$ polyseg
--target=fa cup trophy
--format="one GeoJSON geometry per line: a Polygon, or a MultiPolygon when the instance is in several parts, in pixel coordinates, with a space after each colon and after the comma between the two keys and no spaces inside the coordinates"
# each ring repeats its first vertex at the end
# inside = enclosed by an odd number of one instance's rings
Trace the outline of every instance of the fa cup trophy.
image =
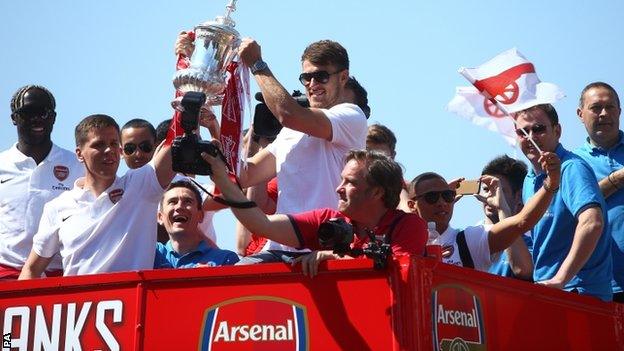
{"type": "MultiPolygon", "coordinates": [[[[240,35],[234,28],[235,22],[230,18],[230,14],[235,11],[236,0],[232,0],[226,7],[227,11],[225,16],[219,16],[213,21],[208,21],[195,27],[194,31],[195,35],[194,44],[195,48],[191,58],[189,67],[176,72],[173,81],[175,88],[183,94],[190,91],[202,92],[207,96],[205,105],[212,106],[221,104],[226,83],[226,69],[236,55],[240,40],[240,35]]],[[[174,108],[179,104],[179,99],[173,102],[174,108]]]]}

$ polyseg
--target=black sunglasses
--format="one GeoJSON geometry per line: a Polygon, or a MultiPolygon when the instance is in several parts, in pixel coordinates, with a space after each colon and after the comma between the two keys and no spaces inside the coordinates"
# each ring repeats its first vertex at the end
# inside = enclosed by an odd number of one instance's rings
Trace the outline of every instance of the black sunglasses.
{"type": "Polygon", "coordinates": [[[308,73],[304,73],[300,74],[299,79],[300,83],[304,85],[305,85],[311,82],[312,78],[313,79],[318,82],[324,84],[328,82],[331,75],[341,72],[342,70],[337,71],[332,73],[322,70],[318,71],[308,73]]]}
{"type": "MultiPolygon", "coordinates": [[[[150,153],[153,149],[153,145],[148,141],[144,141],[138,144],[138,149],[139,149],[145,153],[150,153]]],[[[123,150],[126,155],[132,155],[137,149],[137,145],[133,143],[127,143],[123,146],[123,150]]]]}
{"type": "Polygon", "coordinates": [[[445,190],[443,191],[431,191],[415,196],[414,200],[418,198],[423,198],[427,203],[432,205],[437,203],[441,196],[445,202],[450,203],[454,202],[456,195],[456,191],[452,190],[445,190]]]}
{"type": "Polygon", "coordinates": [[[520,128],[515,130],[516,134],[520,137],[526,137],[527,134],[529,136],[531,131],[534,134],[540,134],[545,132],[546,130],[546,125],[540,124],[536,124],[528,128],[520,128]],[[526,135],[525,134],[526,131],[526,135]]]}
{"type": "Polygon", "coordinates": [[[37,118],[45,121],[46,120],[55,116],[55,111],[54,111],[50,109],[26,109],[21,111],[16,113],[16,114],[22,121],[29,120],[37,118]]]}

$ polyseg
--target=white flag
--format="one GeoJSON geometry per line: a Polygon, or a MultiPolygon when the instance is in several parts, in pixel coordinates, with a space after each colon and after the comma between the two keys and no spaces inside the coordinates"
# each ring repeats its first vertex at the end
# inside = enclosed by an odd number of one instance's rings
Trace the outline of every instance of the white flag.
{"type": "Polygon", "coordinates": [[[565,96],[561,89],[550,83],[541,83],[537,75],[533,64],[514,48],[502,53],[476,68],[460,68],[460,73],[466,77],[475,87],[487,97],[496,99],[508,113],[520,111],[539,104],[553,103],[565,96]]]}
{"type": "Polygon", "coordinates": [[[495,111],[495,105],[487,99],[474,87],[458,87],[454,98],[448,104],[447,109],[451,112],[455,113],[464,118],[469,120],[476,125],[484,127],[491,131],[500,133],[511,146],[515,146],[515,127],[513,122],[510,118],[503,114],[497,108],[495,111]],[[498,113],[498,116],[492,115],[492,113],[498,113]]]}

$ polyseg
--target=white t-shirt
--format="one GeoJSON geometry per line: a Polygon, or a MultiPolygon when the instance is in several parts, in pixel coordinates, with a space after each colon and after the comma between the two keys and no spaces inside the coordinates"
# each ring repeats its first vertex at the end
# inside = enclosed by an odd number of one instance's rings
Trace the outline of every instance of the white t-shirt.
{"type": "MultiPolygon", "coordinates": [[[[278,182],[278,196],[276,212],[281,214],[298,213],[320,208],[337,208],[338,200],[336,189],[340,182],[340,175],[344,166],[344,157],[349,150],[356,149],[360,150],[365,148],[367,129],[366,117],[360,108],[356,105],[348,103],[342,103],[331,108],[323,110],[331,123],[332,131],[332,141],[310,136],[301,132],[287,128],[283,128],[274,142],[267,146],[267,150],[275,156],[278,182]]],[[[296,251],[293,249],[269,240],[263,249],[296,251]]]]}
{"type": "MultiPolygon", "coordinates": [[[[488,239],[488,232],[492,225],[479,225],[475,226],[470,226],[464,229],[464,233],[468,250],[469,250],[474,264],[474,268],[478,270],[487,272],[492,262],[498,258],[499,253],[490,256],[490,251],[488,239]]],[[[449,226],[445,232],[440,235],[438,241],[442,247],[442,262],[449,264],[463,266],[457,243],[457,235],[460,230],[453,228],[449,226]]]]}
{"type": "MultiPolygon", "coordinates": [[[[47,156],[38,166],[33,158],[27,156],[17,149],[17,143],[13,147],[0,153],[0,264],[20,269],[24,264],[31,250],[33,237],[37,231],[45,203],[65,192],[70,190],[77,178],[84,175],[84,167],[78,160],[75,153],[53,145],[47,156]]],[[[49,271],[63,268],[58,254],[48,266],[49,271]]]]}
{"type": "Polygon", "coordinates": [[[39,256],[50,257],[59,251],[63,261],[64,275],[68,276],[123,271],[153,269],[157,231],[155,214],[163,191],[156,176],[154,166],[150,163],[138,169],[130,170],[121,178],[117,177],[111,186],[96,198],[90,190],[83,188],[84,178],[77,179],[73,189],[46,204],[38,231],[33,240],[33,249],[39,256]]]}

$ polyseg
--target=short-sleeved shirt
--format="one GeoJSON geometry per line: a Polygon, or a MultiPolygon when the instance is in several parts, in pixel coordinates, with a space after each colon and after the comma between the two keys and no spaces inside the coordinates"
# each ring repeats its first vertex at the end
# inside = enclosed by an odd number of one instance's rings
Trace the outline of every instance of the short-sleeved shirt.
{"type": "MultiPolygon", "coordinates": [[[[608,222],[607,231],[611,236],[613,240],[611,254],[612,252],[613,269],[612,292],[617,293],[622,292],[624,288],[624,189],[620,189],[605,199],[607,208],[608,218],[608,222]]],[[[585,144],[579,148],[575,150],[575,153],[584,159],[592,168],[598,180],[604,179],[611,173],[624,167],[624,140],[622,131],[619,131],[619,141],[614,146],[607,150],[593,145],[587,140],[585,144]]]]}
{"type": "Polygon", "coordinates": [[[123,271],[152,269],[154,262],[154,248],[156,244],[156,222],[155,215],[163,190],[156,176],[154,166],[150,163],[140,168],[130,170],[121,178],[117,177],[111,186],[96,198],[90,189],[83,188],[84,178],[77,179],[73,189],[63,194],[45,205],[38,232],[33,239],[33,249],[39,256],[50,257],[60,251],[63,263],[64,275],[68,276],[123,271]]]}
{"type": "MultiPolygon", "coordinates": [[[[0,153],[0,264],[20,269],[24,264],[31,250],[33,237],[37,231],[44,206],[47,202],[71,189],[76,179],[84,175],[84,166],[79,162],[75,153],[53,145],[49,153],[43,161],[37,164],[34,159],[23,154],[16,145],[0,153]]],[[[62,268],[60,256],[55,256],[47,269],[57,270],[62,268]]]]}
{"type": "MultiPolygon", "coordinates": [[[[408,213],[398,210],[393,209],[386,212],[376,227],[372,230],[378,240],[385,240],[384,235],[390,234],[389,242],[393,254],[398,255],[423,255],[428,234],[426,224],[422,218],[415,214],[408,213]],[[394,227],[389,234],[390,226],[394,227]]],[[[326,208],[290,215],[288,216],[292,224],[300,243],[299,248],[306,248],[316,250],[323,249],[318,242],[318,230],[321,224],[332,218],[343,218],[348,221],[351,220],[340,212],[332,209],[326,208]]],[[[368,237],[364,238],[355,237],[351,247],[355,249],[363,248],[369,241],[368,237]]]]}
{"type": "Polygon", "coordinates": [[[189,252],[183,255],[179,254],[173,249],[171,239],[164,245],[157,242],[156,254],[154,264],[154,269],[167,268],[192,268],[196,267],[200,264],[211,266],[215,266],[232,265],[239,261],[238,256],[234,252],[209,246],[205,241],[201,241],[195,250],[189,252]]]}
{"type": "MultiPolygon", "coordinates": [[[[592,295],[608,301],[612,299],[611,287],[612,273],[611,248],[611,237],[605,233],[608,227],[605,202],[599,188],[593,171],[587,163],[578,156],[565,149],[559,144],[555,151],[561,161],[561,177],[559,190],[555,194],[548,209],[542,218],[533,229],[533,246],[534,278],[536,282],[553,278],[567,256],[572,245],[576,228],[578,223],[577,216],[586,209],[593,207],[598,207],[602,210],[605,226],[593,252],[583,267],[566,285],[563,289],[568,290],[576,289],[580,294],[592,295]]],[[[537,174],[532,168],[526,176],[523,187],[523,198],[524,204],[541,188],[546,177],[545,173],[537,174]]]]}
{"type": "MultiPolygon", "coordinates": [[[[467,246],[474,264],[474,268],[481,271],[487,271],[492,263],[498,256],[497,254],[491,256],[490,251],[488,237],[488,232],[492,225],[477,225],[464,228],[464,234],[467,246]]],[[[464,262],[462,261],[457,242],[457,234],[461,231],[449,226],[440,236],[437,241],[442,247],[442,261],[445,263],[464,267],[464,262]]]]}
{"type": "MultiPolygon", "coordinates": [[[[366,117],[360,108],[356,105],[348,103],[342,103],[327,109],[322,110],[330,121],[332,129],[332,141],[315,137],[287,128],[283,128],[274,142],[267,146],[267,150],[274,155],[276,162],[276,170],[279,186],[279,193],[276,212],[282,214],[303,212],[319,208],[336,208],[338,203],[338,196],[335,191],[341,179],[340,175],[344,166],[344,157],[350,149],[364,149],[367,131],[366,117]]],[[[263,250],[293,250],[288,247],[269,240],[263,250]]]]}

